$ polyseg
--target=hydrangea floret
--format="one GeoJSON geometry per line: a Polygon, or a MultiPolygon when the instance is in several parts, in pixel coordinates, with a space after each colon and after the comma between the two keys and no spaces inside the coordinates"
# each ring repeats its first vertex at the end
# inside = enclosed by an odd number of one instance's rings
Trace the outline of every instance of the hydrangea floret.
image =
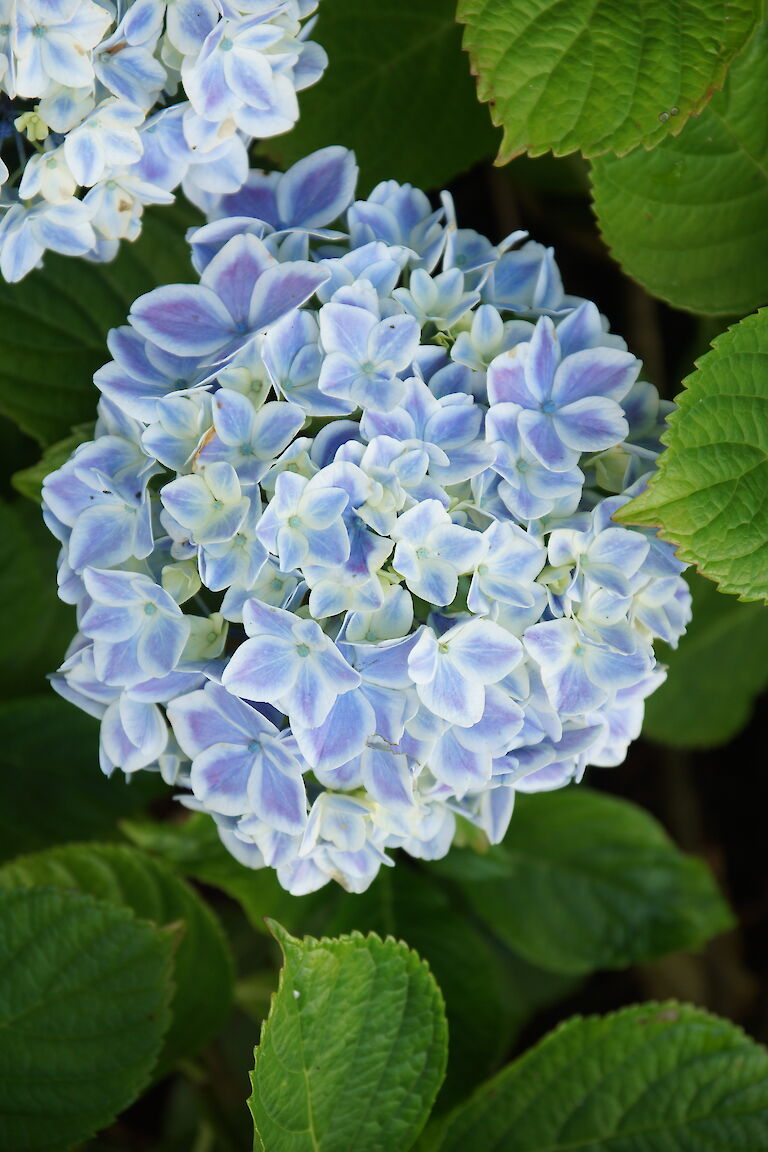
{"type": "Polygon", "coordinates": [[[419,858],[439,858],[470,825],[495,844],[505,835],[517,793],[559,788],[580,779],[588,765],[617,765],[640,730],[644,700],[664,678],[652,642],[676,643],[689,618],[689,594],[673,549],[647,532],[617,526],[612,514],[644,485],[654,465],[667,408],[592,302],[565,295],[552,253],[518,232],[496,244],[457,224],[448,195],[438,208],[411,186],[385,181],[365,200],[353,200],[356,170],[353,154],[334,146],[307,157],[285,174],[251,172],[241,191],[209,205],[209,222],[188,234],[199,283],[158,288],[135,301],[126,325],[109,334],[113,359],[95,374],[101,396],[95,437],[44,481],[44,516],[61,543],[60,596],[77,606],[79,631],[53,686],[101,720],[101,768],[160,772],[189,808],[211,813],[225,846],[249,868],[273,867],[287,890],[304,894],[333,879],[355,892],[365,889],[398,848],[419,858]]]}
{"type": "Polygon", "coordinates": [[[0,273],[8,281],[19,280],[38,264],[46,249],[100,261],[112,259],[121,240],[137,238],[145,205],[172,203],[176,187],[203,210],[223,194],[237,192],[248,178],[248,148],[253,139],[271,137],[291,129],[298,116],[297,92],[319,80],[327,60],[322,47],[306,38],[317,0],[0,0],[0,273]]]}

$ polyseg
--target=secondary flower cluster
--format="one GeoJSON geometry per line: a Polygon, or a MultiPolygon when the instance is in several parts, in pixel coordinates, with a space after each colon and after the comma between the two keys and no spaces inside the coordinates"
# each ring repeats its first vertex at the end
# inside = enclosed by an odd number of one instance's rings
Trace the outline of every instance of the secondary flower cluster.
{"type": "Polygon", "coordinates": [[[557,788],[581,777],[586,765],[617,765],[640,728],[644,699],[663,678],[651,648],[654,636],[674,645],[688,620],[689,596],[672,549],[647,533],[618,527],[611,516],[653,469],[664,412],[654,387],[637,379],[640,366],[591,303],[564,295],[552,252],[516,233],[498,245],[456,224],[448,195],[437,210],[419,190],[387,181],[354,203],[355,158],[341,147],[308,156],[284,175],[253,172],[241,193],[215,204],[211,222],[188,235],[200,283],[161,287],[136,300],[127,323],[108,338],[113,359],[95,375],[102,394],[96,435],[44,482],[46,521],[61,542],[60,591],[78,610],[79,632],[53,686],[100,719],[103,772],[156,769],[182,790],[184,804],[211,813],[228,848],[250,867],[273,866],[287,889],[304,894],[334,878],[355,892],[365,888],[397,847],[424,859],[445,855],[462,820],[499,842],[507,827],[517,792],[557,788]]]}
{"type": "Polygon", "coordinates": [[[287,131],[298,117],[297,92],[318,80],[327,58],[318,44],[307,41],[300,22],[316,8],[316,0],[0,0],[0,272],[9,282],[21,279],[38,263],[46,249],[101,261],[113,258],[120,240],[137,238],[145,204],[170,204],[180,183],[187,197],[204,208],[210,198],[239,190],[248,175],[248,146],[254,137],[269,137],[287,131]]]}

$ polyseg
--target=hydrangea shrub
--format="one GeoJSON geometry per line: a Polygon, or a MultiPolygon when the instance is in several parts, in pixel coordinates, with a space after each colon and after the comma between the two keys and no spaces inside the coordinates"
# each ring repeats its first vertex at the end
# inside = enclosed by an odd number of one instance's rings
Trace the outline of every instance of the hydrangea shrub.
{"type": "Polygon", "coordinates": [[[248,174],[248,148],[254,137],[270,137],[290,129],[298,117],[297,92],[318,80],[327,61],[322,47],[306,38],[311,24],[303,23],[317,5],[309,0],[0,0],[0,272],[7,281],[20,280],[37,264],[47,249],[100,261],[112,259],[121,240],[137,238],[145,205],[172,203],[176,187],[200,207],[243,186],[248,174]]]}
{"type": "Polygon", "coordinates": [[[355,157],[339,146],[306,157],[284,174],[251,171],[239,191],[208,200],[209,222],[187,234],[200,283],[159,287],[135,301],[126,324],[108,337],[112,359],[94,377],[101,394],[96,435],[44,481],[46,524],[61,542],[59,595],[77,607],[79,630],[53,683],[58,692],[101,720],[102,771],[160,771],[185,806],[211,813],[226,847],[248,867],[273,867],[287,890],[305,894],[334,879],[353,891],[365,890],[396,848],[428,860],[446,855],[461,823],[473,825],[495,844],[506,832],[517,793],[554,789],[580,779],[587,765],[616,766],[640,730],[644,700],[664,678],[652,642],[675,645],[689,618],[689,595],[672,548],[647,531],[618,526],[611,518],[643,486],[654,466],[667,407],[592,302],[565,295],[553,253],[517,231],[498,244],[458,224],[447,193],[436,208],[419,189],[389,181],[355,201],[355,157]]]}

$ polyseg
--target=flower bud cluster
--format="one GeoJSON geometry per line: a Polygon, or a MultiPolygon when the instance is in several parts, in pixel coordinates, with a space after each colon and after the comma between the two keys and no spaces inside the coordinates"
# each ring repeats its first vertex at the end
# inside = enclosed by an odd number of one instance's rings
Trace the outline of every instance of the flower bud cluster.
{"type": "Polygon", "coordinates": [[[306,40],[301,21],[315,9],[317,0],[0,0],[0,273],[8,281],[20,280],[39,262],[46,249],[105,262],[115,255],[120,240],[138,237],[144,205],[173,203],[173,191],[181,184],[186,196],[199,206],[242,187],[248,173],[248,146],[254,137],[269,137],[289,130],[298,117],[297,92],[318,80],[327,58],[319,45],[306,40]]]}
{"type": "Polygon", "coordinates": [[[229,850],[250,867],[273,866],[286,889],[304,894],[334,879],[355,892],[365,889],[395,847],[421,858],[441,857],[467,823],[496,843],[504,836],[517,793],[553,789],[580,779],[587,765],[618,765],[640,728],[644,699],[664,678],[651,646],[657,637],[674,646],[689,619],[689,595],[673,550],[647,532],[620,527],[611,518],[653,470],[666,411],[652,385],[638,380],[640,365],[590,302],[565,295],[552,252],[516,233],[496,245],[457,223],[447,194],[438,208],[411,186],[382,182],[366,200],[354,200],[356,171],[353,154],[335,146],[310,155],[284,174],[252,172],[241,191],[211,204],[209,223],[188,234],[199,283],[160,287],[135,301],[126,325],[109,334],[110,361],[95,376],[101,395],[96,435],[43,485],[46,522],[61,542],[60,593],[77,607],[79,631],[53,683],[60,693],[100,719],[103,772],[161,771],[189,807],[211,813],[229,850]]]}

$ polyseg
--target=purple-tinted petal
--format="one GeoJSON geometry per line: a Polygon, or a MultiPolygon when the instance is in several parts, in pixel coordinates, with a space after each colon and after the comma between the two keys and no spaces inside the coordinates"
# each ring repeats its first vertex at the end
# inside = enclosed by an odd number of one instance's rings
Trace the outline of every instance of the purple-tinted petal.
{"type": "Polygon", "coordinates": [[[202,284],[213,291],[223,304],[237,325],[245,327],[249,314],[249,308],[255,285],[262,274],[277,263],[264,244],[253,235],[243,234],[230,239],[208,265],[201,279],[202,284]]]}
{"type": "Polygon", "coordinates": [[[324,722],[332,707],[337,695],[335,688],[324,675],[319,674],[314,660],[298,658],[294,667],[295,675],[290,688],[279,696],[279,704],[288,714],[292,724],[311,729],[316,728],[324,722]]]}
{"type": "Polygon", "coordinates": [[[551,397],[559,407],[585,398],[603,396],[619,401],[627,394],[638,375],[641,365],[639,361],[629,353],[613,348],[598,347],[579,351],[565,358],[557,370],[551,397]]]}
{"type": "Polygon", "coordinates": [[[487,374],[488,397],[491,404],[512,403],[526,408],[538,406],[539,399],[529,388],[526,376],[524,359],[520,354],[521,344],[497,356],[489,366],[487,374]]]}
{"type": "Polygon", "coordinates": [[[268,108],[272,102],[274,88],[272,70],[265,56],[260,51],[242,50],[238,41],[237,50],[227,55],[225,63],[225,73],[228,85],[234,94],[244,103],[257,108],[268,108]]]}
{"type": "Polygon", "coordinates": [[[231,336],[233,328],[232,317],[213,291],[203,285],[170,285],[158,288],[138,298],[131,309],[130,321],[140,334],[153,341],[166,351],[182,356],[197,355],[201,356],[213,354],[225,346],[231,336]]]}
{"type": "Polygon", "coordinates": [[[437,743],[430,765],[433,775],[442,783],[447,784],[459,797],[471,789],[482,788],[490,780],[492,768],[492,759],[490,747],[467,748],[458,738],[458,733],[450,728],[437,743]]]}
{"type": "Polygon", "coordinates": [[[562,716],[578,716],[596,709],[602,705],[609,695],[608,691],[596,685],[589,676],[583,661],[578,659],[572,659],[560,671],[553,673],[544,670],[542,676],[545,686],[554,706],[562,716]]]}
{"type": "Polygon", "coordinates": [[[518,424],[521,437],[528,450],[545,466],[554,471],[561,472],[572,468],[578,463],[579,451],[566,445],[560,435],[560,425],[556,424],[553,416],[543,412],[524,410],[519,413],[518,424]]]}
{"type": "Polygon", "coordinates": [[[238,816],[249,809],[247,792],[254,756],[240,745],[222,743],[216,744],[199,754],[193,762],[190,777],[192,789],[196,797],[212,809],[224,815],[238,816]]]}
{"type": "Polygon", "coordinates": [[[361,691],[350,691],[339,696],[322,724],[313,730],[294,726],[294,733],[300,752],[311,766],[323,770],[331,770],[341,766],[359,755],[368,739],[375,731],[375,718],[373,710],[361,691]]]}
{"type": "Polygon", "coordinates": [[[248,787],[249,804],[255,815],[277,831],[292,835],[301,835],[306,824],[307,804],[303,781],[298,771],[293,773],[285,771],[272,758],[268,747],[254,764],[248,787]]]}
{"type": "Polygon", "coordinates": [[[595,397],[579,400],[560,409],[553,414],[552,421],[557,436],[562,443],[577,452],[598,451],[622,442],[628,434],[628,426],[621,407],[613,400],[595,397]]]}
{"type": "Polygon", "coordinates": [[[295,261],[290,263],[271,267],[265,271],[257,282],[250,300],[249,323],[252,330],[263,330],[276,322],[309,299],[319,287],[329,279],[330,273],[319,265],[304,261],[295,261]]]}
{"type": "Polygon", "coordinates": [[[185,754],[192,759],[205,749],[213,745],[233,741],[233,728],[230,722],[215,706],[207,690],[199,690],[180,697],[170,703],[167,710],[176,738],[185,754]]]}
{"type": "Polygon", "coordinates": [[[278,186],[277,203],[280,219],[284,226],[320,227],[329,224],[339,216],[348,205],[353,195],[358,173],[353,152],[339,146],[332,146],[320,150],[298,161],[282,178],[278,186]]]}
{"type": "Polygon", "coordinates": [[[254,426],[253,449],[263,458],[277,457],[290,442],[303,425],[306,414],[299,406],[286,401],[266,403],[255,417],[254,426]]]}
{"type": "Polygon", "coordinates": [[[364,786],[372,798],[393,812],[412,809],[414,803],[412,778],[408,766],[408,758],[404,755],[397,754],[385,745],[374,743],[371,747],[367,748],[361,758],[362,777],[364,786]]]}

